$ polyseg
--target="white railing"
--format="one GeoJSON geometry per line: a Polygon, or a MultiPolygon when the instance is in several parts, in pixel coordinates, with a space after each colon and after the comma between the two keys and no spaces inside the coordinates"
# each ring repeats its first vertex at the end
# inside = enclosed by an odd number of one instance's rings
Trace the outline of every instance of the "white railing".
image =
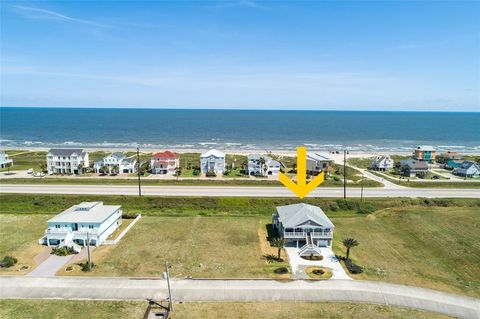
{"type": "MultiPolygon", "coordinates": [[[[296,237],[305,237],[307,234],[307,232],[284,232],[284,236],[285,238],[296,237]]],[[[332,236],[332,231],[328,231],[330,232],[310,232],[311,237],[319,237],[332,236]]]]}
{"type": "Polygon", "coordinates": [[[44,232],[47,234],[65,234],[71,232],[71,229],[67,228],[49,228],[44,232]]]}

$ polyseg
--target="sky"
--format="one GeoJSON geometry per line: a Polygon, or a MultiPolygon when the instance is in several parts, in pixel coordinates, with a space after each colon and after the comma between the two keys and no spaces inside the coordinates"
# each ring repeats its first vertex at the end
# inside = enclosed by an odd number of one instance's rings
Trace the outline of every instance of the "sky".
{"type": "Polygon", "coordinates": [[[480,1],[285,1],[126,1],[8,1],[1,1],[0,78],[0,106],[211,108],[274,109],[448,111],[480,111],[480,1]]]}

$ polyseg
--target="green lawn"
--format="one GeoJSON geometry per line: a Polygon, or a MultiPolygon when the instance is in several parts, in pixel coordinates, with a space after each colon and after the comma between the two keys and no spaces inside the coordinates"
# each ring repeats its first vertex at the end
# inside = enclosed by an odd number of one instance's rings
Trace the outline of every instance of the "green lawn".
{"type": "MultiPolygon", "coordinates": [[[[338,319],[342,318],[361,319],[394,319],[407,318],[430,319],[444,319],[452,317],[438,314],[391,306],[345,303],[283,302],[228,302],[220,303],[208,302],[204,303],[196,302],[175,304],[171,319],[197,318],[202,319],[219,318],[246,319],[251,317],[270,319],[288,319],[292,318],[303,319],[317,318],[338,319]]],[[[23,319],[38,318],[61,319],[68,317],[70,319],[82,319],[87,317],[93,319],[121,319],[142,318],[147,307],[147,301],[105,301],[29,300],[0,300],[0,317],[6,319],[23,319]]]]}
{"type": "MultiPolygon", "coordinates": [[[[6,151],[7,153],[13,161],[13,165],[9,170],[27,170],[31,168],[38,172],[41,164],[46,164],[46,152],[38,151],[40,152],[33,152],[18,150],[12,150],[10,151],[6,151]]],[[[8,171],[7,167],[0,170],[0,172],[8,171]]]]}

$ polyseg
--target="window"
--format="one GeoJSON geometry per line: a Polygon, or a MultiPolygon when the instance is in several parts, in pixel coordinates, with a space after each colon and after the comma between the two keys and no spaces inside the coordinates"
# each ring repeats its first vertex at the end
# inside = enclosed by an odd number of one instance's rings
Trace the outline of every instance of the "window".
{"type": "Polygon", "coordinates": [[[60,228],[60,225],[55,225],[55,228],[60,228]]]}
{"type": "Polygon", "coordinates": [[[89,225],[89,229],[93,229],[94,227],[94,225],[89,225]]]}

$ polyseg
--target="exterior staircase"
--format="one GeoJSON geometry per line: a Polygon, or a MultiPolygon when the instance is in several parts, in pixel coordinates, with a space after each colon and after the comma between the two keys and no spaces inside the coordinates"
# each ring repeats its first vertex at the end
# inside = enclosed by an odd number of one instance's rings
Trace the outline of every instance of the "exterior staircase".
{"type": "Polygon", "coordinates": [[[300,248],[299,253],[300,256],[312,256],[310,255],[316,256],[320,256],[321,254],[321,249],[314,244],[310,234],[308,232],[306,235],[306,244],[300,248]]]}

